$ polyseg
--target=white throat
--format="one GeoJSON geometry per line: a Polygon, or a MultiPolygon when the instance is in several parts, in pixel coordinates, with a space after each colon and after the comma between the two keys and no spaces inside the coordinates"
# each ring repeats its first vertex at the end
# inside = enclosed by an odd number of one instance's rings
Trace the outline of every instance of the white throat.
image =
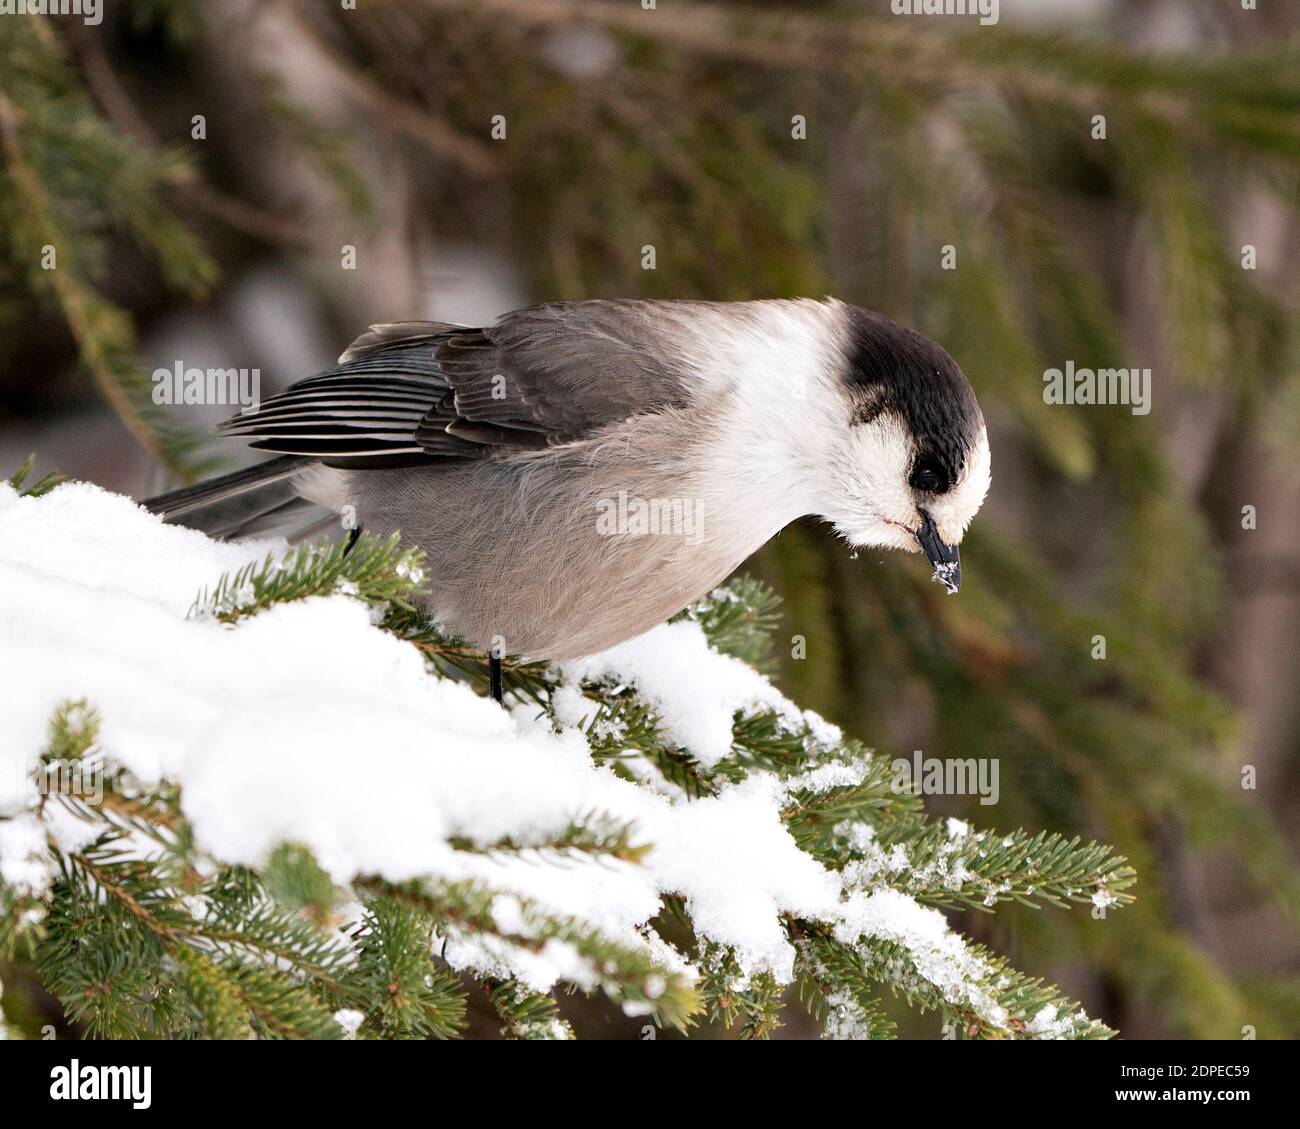
{"type": "Polygon", "coordinates": [[[696,338],[690,361],[705,390],[717,431],[698,485],[716,519],[759,545],[797,518],[821,512],[833,482],[827,471],[839,432],[848,425],[848,407],[838,386],[838,371],[843,353],[843,321],[836,304],[807,301],[754,302],[754,317],[721,317],[696,338]]]}

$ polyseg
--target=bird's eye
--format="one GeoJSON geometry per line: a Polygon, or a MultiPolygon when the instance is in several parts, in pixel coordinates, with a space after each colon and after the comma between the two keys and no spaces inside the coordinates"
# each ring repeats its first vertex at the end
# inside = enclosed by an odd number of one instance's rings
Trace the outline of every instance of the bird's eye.
{"type": "Polygon", "coordinates": [[[943,493],[948,487],[948,480],[946,472],[938,463],[929,460],[918,463],[914,469],[909,482],[913,488],[928,493],[943,493]]]}

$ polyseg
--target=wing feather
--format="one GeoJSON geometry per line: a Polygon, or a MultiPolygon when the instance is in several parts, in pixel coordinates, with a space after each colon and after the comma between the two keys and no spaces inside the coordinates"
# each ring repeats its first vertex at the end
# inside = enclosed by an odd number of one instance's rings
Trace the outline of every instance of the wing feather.
{"type": "Polygon", "coordinates": [[[219,426],[222,433],[252,438],[254,448],[317,457],[341,466],[476,457],[498,451],[572,443],[624,418],[683,405],[688,395],[653,309],[657,302],[565,302],[533,307],[504,316],[494,327],[476,328],[437,322],[404,322],[373,326],[342,353],[337,366],[301,381],[219,426]]]}

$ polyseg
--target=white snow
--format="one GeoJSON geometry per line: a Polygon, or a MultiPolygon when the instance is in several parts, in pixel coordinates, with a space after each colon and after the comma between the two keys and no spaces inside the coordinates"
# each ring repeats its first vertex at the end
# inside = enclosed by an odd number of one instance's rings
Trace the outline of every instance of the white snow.
{"type": "Polygon", "coordinates": [[[716,764],[731,752],[733,716],[737,710],[768,709],[777,713],[794,728],[806,722],[820,722],[819,739],[837,741],[840,733],[813,715],[806,715],[776,690],[768,680],[741,660],[713,651],[699,623],[683,620],[662,626],[597,655],[565,664],[564,673],[571,679],[606,680],[633,686],[655,710],[669,739],[688,750],[707,768],[716,764]]]}
{"type": "MultiPolygon", "coordinates": [[[[643,930],[668,892],[683,896],[701,937],[735,949],[744,975],[765,969],[788,982],[794,955],[780,920],[787,914],[827,922],[846,941],[882,936],[908,946],[922,975],[991,1015],[995,1010],[972,984],[984,971],[936,912],[893,890],[863,892],[798,849],[779,817],[791,787],[825,788],[860,780],[863,765],[851,761],[786,782],[760,772],[710,798],[689,800],[674,788],[632,782],[593,760],[579,728],[593,712],[576,687],[580,677],[632,685],[657,712],[668,735],[708,766],[729,755],[733,712],[757,707],[776,711],[792,727],[809,724],[820,744],[838,741],[838,731],[795,707],[749,666],[711,650],[698,624],[679,621],[568,668],[554,703],[559,732],[522,705],[508,712],[465,686],[430,674],[417,649],[375,626],[370,608],[344,594],[283,604],[229,626],[208,618],[186,618],[196,596],[225,573],[284,550],[282,542],[216,543],[195,532],[165,525],[130,501],[84,484],[65,484],[42,499],[22,498],[0,483],[0,683],[7,691],[0,718],[0,879],[13,892],[42,891],[50,876],[44,836],[76,837],[50,803],[38,820],[32,771],[57,705],[83,696],[102,716],[98,748],[148,789],[162,779],[177,783],[200,850],[223,862],[259,865],[282,842],[304,843],[339,884],[367,874],[390,879],[477,879],[498,893],[493,910],[500,926],[520,916],[516,896],[646,950],[665,967],[683,967],[681,958],[643,930]],[[576,821],[596,816],[635,826],[635,842],[653,845],[641,864],[535,850],[486,850],[505,838],[517,844],[543,844],[576,821]],[[454,850],[451,838],[464,837],[485,850],[454,850]]],[[[535,989],[592,979],[573,946],[556,941],[533,953],[489,938],[448,938],[452,964],[513,974],[535,989]]]]}
{"type": "Polygon", "coordinates": [[[971,828],[970,824],[957,818],[949,817],[946,821],[946,827],[950,839],[960,839],[964,838],[970,834],[971,828]]]}
{"type": "Polygon", "coordinates": [[[1028,1032],[1037,1039],[1065,1039],[1073,1027],[1071,1015],[1058,1015],[1058,1009],[1052,1005],[1045,1005],[1032,1019],[1028,1025],[1028,1032]]]}
{"type": "Polygon", "coordinates": [[[0,880],[23,896],[43,888],[51,878],[47,857],[45,832],[40,820],[34,814],[24,813],[14,818],[0,822],[0,880]]]}
{"type": "Polygon", "coordinates": [[[336,1023],[343,1029],[345,1039],[355,1039],[357,1032],[364,1021],[365,1017],[363,1013],[354,1009],[340,1009],[334,1013],[333,1017],[336,1023]]]}
{"type": "Polygon", "coordinates": [[[964,940],[949,929],[943,915],[937,910],[923,906],[901,892],[887,888],[868,893],[853,893],[848,896],[840,925],[836,929],[836,938],[849,944],[862,935],[898,943],[906,949],[918,973],[941,991],[949,1002],[968,1006],[985,1021],[998,1025],[1006,1023],[1007,1014],[984,987],[993,971],[986,961],[970,950],[964,940]]]}
{"type": "Polygon", "coordinates": [[[1096,908],[1104,911],[1108,907],[1118,902],[1118,897],[1105,888],[1101,888],[1092,895],[1091,901],[1096,908]]]}

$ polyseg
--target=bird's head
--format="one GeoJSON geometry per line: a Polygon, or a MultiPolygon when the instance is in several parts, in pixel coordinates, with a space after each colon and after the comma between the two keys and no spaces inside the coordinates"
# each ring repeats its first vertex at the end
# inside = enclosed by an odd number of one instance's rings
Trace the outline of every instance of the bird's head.
{"type": "Polygon", "coordinates": [[[961,582],[959,543],[982,503],[990,485],[990,455],[984,419],[969,383],[957,363],[934,342],[873,312],[843,305],[847,328],[839,385],[844,423],[834,456],[830,507],[822,514],[856,547],[889,547],[925,554],[935,569],[935,578],[955,593],[961,582]]]}

